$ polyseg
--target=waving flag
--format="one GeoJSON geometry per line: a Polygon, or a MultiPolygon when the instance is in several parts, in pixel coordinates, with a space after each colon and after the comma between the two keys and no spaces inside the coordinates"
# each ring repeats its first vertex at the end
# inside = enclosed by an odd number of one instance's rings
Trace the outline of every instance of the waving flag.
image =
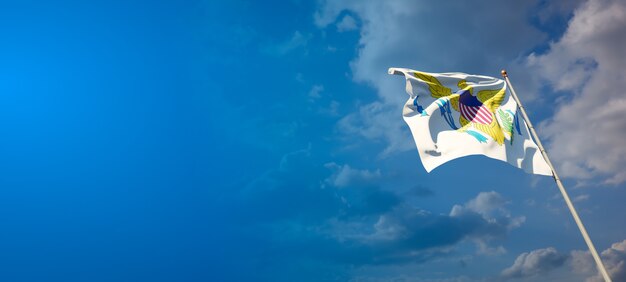
{"type": "Polygon", "coordinates": [[[530,173],[552,176],[552,172],[532,138],[525,123],[517,114],[517,103],[511,97],[505,81],[497,78],[459,73],[428,73],[408,69],[390,68],[389,74],[404,74],[406,81],[406,91],[410,96],[403,109],[403,116],[412,133],[423,165],[428,172],[444,163],[457,158],[472,155],[482,155],[507,162],[530,173]]]}

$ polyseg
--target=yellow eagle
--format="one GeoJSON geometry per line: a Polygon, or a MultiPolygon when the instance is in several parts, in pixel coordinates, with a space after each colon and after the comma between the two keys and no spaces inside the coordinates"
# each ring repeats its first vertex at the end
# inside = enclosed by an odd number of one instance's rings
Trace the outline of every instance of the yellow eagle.
{"type": "Polygon", "coordinates": [[[497,109],[503,102],[505,95],[505,88],[493,90],[481,90],[474,96],[472,85],[467,84],[466,80],[460,80],[457,85],[459,90],[453,93],[451,89],[442,85],[436,78],[431,75],[420,72],[414,72],[413,75],[427,84],[432,97],[436,99],[443,98],[447,98],[453,109],[460,113],[459,121],[462,127],[457,130],[461,132],[466,132],[471,129],[481,132],[491,137],[501,146],[504,142],[505,137],[502,129],[497,120],[495,113],[497,109]]]}

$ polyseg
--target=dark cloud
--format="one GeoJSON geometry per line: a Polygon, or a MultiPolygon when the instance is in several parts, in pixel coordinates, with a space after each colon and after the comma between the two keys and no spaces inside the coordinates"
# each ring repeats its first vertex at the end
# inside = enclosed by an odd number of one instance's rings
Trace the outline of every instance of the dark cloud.
{"type": "MultiPolygon", "coordinates": [[[[222,199],[221,204],[228,206],[216,210],[230,210],[233,214],[228,217],[233,219],[221,227],[223,235],[232,247],[220,246],[225,253],[221,264],[233,268],[258,269],[253,278],[244,273],[236,273],[224,280],[255,280],[290,281],[289,277],[302,275],[310,271],[310,281],[325,280],[315,273],[315,269],[327,269],[326,273],[341,276],[352,267],[356,266],[422,263],[440,257],[448,256],[455,245],[466,240],[488,244],[493,238],[503,238],[513,228],[519,225],[519,218],[511,217],[505,208],[506,202],[497,192],[484,192],[464,204],[454,206],[449,214],[436,214],[410,205],[406,198],[377,186],[375,182],[346,181],[351,185],[330,185],[347,166],[334,164],[330,167],[316,159],[311,147],[284,155],[277,169],[270,170],[241,188],[229,192],[229,196],[222,199]]],[[[372,174],[362,172],[370,170],[349,168],[350,175],[358,178],[372,174]]],[[[423,187],[415,190],[421,195],[431,195],[430,189],[423,187]]]]}
{"type": "Polygon", "coordinates": [[[425,210],[413,207],[405,203],[398,205],[390,211],[371,218],[374,222],[366,223],[362,221],[358,224],[350,220],[336,220],[326,234],[348,244],[371,255],[365,261],[361,256],[359,263],[370,264],[379,264],[420,262],[446,253],[448,248],[466,239],[475,240],[485,244],[495,238],[503,238],[511,229],[520,225],[524,217],[512,218],[504,208],[505,201],[497,201],[503,198],[495,192],[484,192],[463,205],[455,205],[449,215],[431,213],[425,210]]]}

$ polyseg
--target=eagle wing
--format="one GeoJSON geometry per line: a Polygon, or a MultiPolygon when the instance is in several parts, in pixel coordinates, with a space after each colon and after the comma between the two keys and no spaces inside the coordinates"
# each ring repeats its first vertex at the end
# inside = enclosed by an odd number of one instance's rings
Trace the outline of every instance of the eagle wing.
{"type": "Polygon", "coordinates": [[[505,87],[500,89],[492,90],[480,90],[476,96],[492,113],[495,113],[496,109],[501,105],[504,99],[505,95],[505,87]]]}
{"type": "Polygon", "coordinates": [[[424,82],[428,85],[432,97],[436,99],[443,97],[448,96],[452,94],[452,90],[449,88],[442,85],[434,76],[421,72],[414,72],[413,75],[420,80],[424,82]]]}
{"type": "Polygon", "coordinates": [[[485,133],[486,133],[495,140],[498,144],[502,145],[504,142],[505,137],[503,131],[500,126],[496,118],[493,118],[491,123],[487,125],[488,124],[473,123],[473,126],[477,129],[485,133]]]}

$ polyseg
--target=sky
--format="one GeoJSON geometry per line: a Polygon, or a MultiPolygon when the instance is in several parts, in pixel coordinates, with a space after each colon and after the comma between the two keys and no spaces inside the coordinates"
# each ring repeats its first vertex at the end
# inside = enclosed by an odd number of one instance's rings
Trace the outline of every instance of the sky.
{"type": "Polygon", "coordinates": [[[621,89],[626,89],[626,2],[617,0],[533,1],[391,1],[321,0],[255,1],[0,1],[0,129],[0,281],[425,281],[602,281],[587,248],[552,178],[528,174],[505,163],[479,156],[457,159],[426,174],[401,111],[407,97],[403,78],[386,74],[389,67],[403,67],[432,72],[457,72],[494,76],[506,69],[612,278],[626,282],[626,170],[626,100],[621,89]]]}

